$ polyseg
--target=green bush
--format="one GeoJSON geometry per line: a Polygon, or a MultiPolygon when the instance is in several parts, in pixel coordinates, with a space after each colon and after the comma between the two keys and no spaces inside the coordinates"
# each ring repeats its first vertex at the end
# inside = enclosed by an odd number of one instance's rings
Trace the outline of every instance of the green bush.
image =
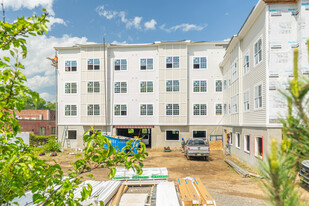
{"type": "Polygon", "coordinates": [[[40,146],[45,145],[47,144],[49,139],[56,139],[58,138],[54,135],[44,136],[38,136],[34,134],[30,133],[30,146],[35,147],[36,147],[40,146]]]}
{"type": "Polygon", "coordinates": [[[48,142],[45,147],[46,151],[51,152],[59,152],[61,148],[60,142],[59,142],[54,138],[50,138],[49,137],[48,142]]]}

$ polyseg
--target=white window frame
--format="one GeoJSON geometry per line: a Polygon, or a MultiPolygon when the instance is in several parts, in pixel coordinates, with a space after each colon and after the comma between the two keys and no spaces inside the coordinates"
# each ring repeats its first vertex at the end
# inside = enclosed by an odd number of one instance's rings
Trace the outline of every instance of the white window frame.
{"type": "Polygon", "coordinates": [[[179,69],[180,67],[180,56],[170,56],[166,56],[165,59],[165,65],[166,69],[179,69]],[[167,63],[167,58],[168,58],[171,57],[172,59],[172,63],[171,61],[172,67],[167,67],[168,61],[167,63]],[[174,58],[177,58],[178,57],[178,61],[179,59],[178,63],[178,67],[175,67],[175,63],[177,62],[174,62],[174,58]]]}
{"type": "Polygon", "coordinates": [[[240,144],[241,146],[240,142],[241,144],[241,136],[239,132],[236,132],[235,135],[235,147],[238,149],[240,149],[240,144]],[[238,138],[239,136],[239,140],[238,138]]]}
{"type": "Polygon", "coordinates": [[[254,86],[254,110],[259,110],[263,108],[263,83],[261,82],[259,83],[254,86]],[[261,86],[261,96],[256,97],[256,88],[258,87],[261,86]],[[258,99],[261,98],[261,105],[256,105],[256,99],[258,99]]]}
{"type": "Polygon", "coordinates": [[[153,71],[154,69],[154,59],[152,58],[140,58],[140,67],[139,66],[140,70],[141,71],[153,71]],[[146,60],[146,65],[143,65],[144,66],[146,66],[146,68],[144,69],[141,68],[142,66],[142,62],[141,63],[142,60],[146,60]],[[149,60],[151,59],[152,61],[152,68],[149,68],[148,61],[149,60]]]}
{"type": "Polygon", "coordinates": [[[64,63],[64,67],[65,67],[64,71],[67,72],[77,72],[78,68],[78,64],[77,60],[73,59],[67,59],[69,60],[65,60],[64,63]],[[72,71],[72,65],[71,65],[74,60],[76,63],[76,71],[72,71]],[[70,69],[67,71],[66,69],[67,65],[66,67],[66,62],[70,61],[68,62],[70,62],[70,67],[69,65],[70,69]]]}
{"type": "Polygon", "coordinates": [[[65,89],[64,94],[67,95],[76,95],[78,92],[78,83],[76,82],[65,82],[64,85],[64,91],[65,89]],[[76,93],[72,93],[72,84],[76,84],[76,93]],[[66,93],[66,84],[70,84],[70,86],[69,93],[66,93]]]}
{"type": "Polygon", "coordinates": [[[165,116],[180,116],[180,104],[178,103],[166,103],[165,106],[165,116]],[[171,109],[172,113],[171,114],[167,114],[167,105],[172,105],[171,109]],[[178,105],[178,114],[174,114],[175,110],[174,106],[177,105],[178,105]]]}
{"type": "Polygon", "coordinates": [[[206,56],[196,56],[192,57],[192,69],[195,70],[204,70],[208,68],[208,57],[206,56]],[[201,68],[201,58],[206,58],[206,68],[201,68]],[[199,58],[199,60],[197,64],[199,65],[199,68],[194,68],[195,62],[194,64],[194,60],[195,58],[199,58]]]}
{"type": "Polygon", "coordinates": [[[249,112],[250,110],[250,89],[248,89],[244,91],[243,96],[243,111],[245,112],[249,112]],[[247,95],[247,100],[246,98],[247,95]]]}
{"type": "Polygon", "coordinates": [[[206,79],[198,80],[194,79],[193,81],[192,79],[192,92],[195,93],[208,93],[208,80],[206,79]],[[202,85],[201,87],[201,82],[204,81],[206,82],[206,91],[201,91],[202,85]],[[199,87],[198,85],[199,91],[194,91],[195,86],[194,85],[194,84],[197,80],[199,83],[199,87]]]}
{"type": "Polygon", "coordinates": [[[194,136],[194,132],[196,131],[199,132],[197,131],[201,131],[205,132],[205,136],[206,134],[205,139],[207,139],[207,130],[192,130],[192,134],[192,138],[196,138],[194,137],[193,136],[194,136]]]}
{"type": "Polygon", "coordinates": [[[173,142],[177,141],[180,141],[180,131],[177,129],[173,130],[175,129],[168,129],[166,130],[165,131],[165,141],[175,141],[173,142]],[[178,140],[167,140],[167,131],[177,131],[178,133],[178,140]]]}
{"type": "Polygon", "coordinates": [[[100,81],[88,81],[87,84],[87,93],[91,94],[90,93],[92,94],[101,93],[101,86],[100,81]],[[95,84],[95,83],[99,83],[99,91],[95,92],[95,87],[96,89],[95,84]],[[92,86],[93,88],[92,87],[93,91],[91,92],[89,92],[89,83],[92,83],[92,86]]]}
{"type": "Polygon", "coordinates": [[[254,139],[255,139],[255,157],[262,159],[263,159],[264,153],[264,147],[263,143],[264,145],[264,140],[263,136],[259,135],[256,135],[254,139]],[[262,139],[262,155],[258,154],[258,143],[257,139],[260,138],[262,139]]]}
{"type": "Polygon", "coordinates": [[[199,104],[198,103],[196,104],[192,104],[192,115],[195,116],[208,116],[208,105],[203,103],[199,104]],[[202,113],[201,105],[206,105],[206,114],[204,115],[200,114],[202,113]],[[195,105],[199,105],[198,114],[195,114],[195,108],[194,107],[195,105]]]}
{"type": "Polygon", "coordinates": [[[139,108],[139,112],[140,116],[144,117],[147,116],[153,116],[154,114],[154,107],[152,103],[143,103],[141,104],[140,104],[139,108]],[[141,108],[144,104],[146,108],[146,113],[144,114],[142,114],[142,108],[141,108]],[[152,106],[152,114],[149,114],[148,111],[148,106],[152,105],[150,106],[152,106]]]}
{"type": "Polygon", "coordinates": [[[169,93],[174,92],[180,92],[180,80],[166,80],[165,83],[165,92],[169,93]],[[171,84],[172,90],[171,91],[167,91],[167,87],[168,89],[167,84],[168,81],[171,81],[173,83],[171,84]],[[178,91],[174,91],[174,87],[175,89],[174,85],[174,81],[178,81],[178,91]]]}
{"type": "Polygon", "coordinates": [[[153,81],[149,81],[145,80],[146,81],[140,81],[140,84],[139,85],[140,85],[139,90],[140,94],[150,93],[154,93],[154,82],[153,81]],[[150,92],[148,92],[148,83],[151,82],[152,84],[152,91],[150,92]],[[145,90],[146,88],[145,92],[143,92],[141,91],[142,85],[141,84],[144,83],[145,83],[145,90]]]}
{"type": "Polygon", "coordinates": [[[113,91],[114,89],[114,94],[127,94],[128,92],[128,82],[126,81],[123,81],[119,82],[114,82],[114,88],[113,91]],[[115,87],[116,83],[119,83],[119,93],[116,93],[115,91],[116,85],[115,87]],[[126,88],[126,92],[122,92],[122,89],[125,87],[122,87],[122,83],[126,83],[126,87],[124,88],[126,88]]]}
{"type": "Polygon", "coordinates": [[[100,104],[88,104],[87,105],[86,104],[87,108],[86,112],[87,110],[87,116],[101,116],[101,108],[100,104]],[[91,106],[93,106],[93,114],[91,114],[93,115],[89,114],[89,109],[88,111],[89,106],[93,105],[91,106]],[[99,114],[95,114],[95,106],[99,105],[97,106],[99,106],[99,114]]]}
{"type": "Polygon", "coordinates": [[[263,39],[261,35],[255,42],[253,45],[253,55],[254,67],[258,66],[263,60],[263,39]],[[260,40],[261,40],[261,48],[256,54],[255,50],[255,47],[260,40]],[[261,61],[260,59],[257,63],[256,60],[256,56],[260,51],[261,53],[261,61]]]}
{"type": "Polygon", "coordinates": [[[76,104],[65,104],[64,107],[64,116],[67,117],[76,117],[78,114],[78,109],[76,104]],[[76,115],[72,115],[71,112],[72,114],[72,106],[76,106],[76,115]],[[69,113],[71,114],[67,115],[66,112],[66,106],[69,106],[69,113]]]}
{"type": "Polygon", "coordinates": [[[128,60],[124,58],[118,58],[114,59],[114,71],[128,71],[128,60]],[[119,67],[120,65],[120,69],[118,70],[116,70],[116,61],[119,60],[120,62],[119,67]],[[125,65],[121,63],[123,62],[122,61],[122,60],[126,60],[126,64],[125,64],[126,65],[126,69],[122,69],[122,65],[123,65],[125,65]]]}
{"type": "Polygon", "coordinates": [[[128,116],[128,105],[127,104],[114,104],[113,111],[113,116],[120,117],[124,117],[128,116]],[[116,115],[115,112],[115,106],[116,106],[119,105],[120,108],[119,113],[120,111],[119,115],[116,115]],[[126,110],[122,110],[122,106],[126,105],[124,106],[126,106],[126,110]],[[126,115],[122,115],[122,113],[121,115],[122,111],[126,111],[126,115]]]}
{"type": "Polygon", "coordinates": [[[244,139],[243,144],[243,148],[244,152],[250,154],[251,152],[251,135],[249,134],[245,134],[243,138],[244,138],[243,141],[244,139]],[[249,136],[249,150],[247,150],[246,145],[247,147],[247,143],[246,136],[249,136]]]}
{"type": "Polygon", "coordinates": [[[214,106],[214,115],[217,116],[222,116],[223,114],[223,104],[221,103],[215,103],[214,106]],[[221,104],[221,114],[217,114],[217,110],[216,106],[218,105],[221,104]]]}
{"type": "Polygon", "coordinates": [[[232,78],[231,83],[235,82],[238,78],[237,73],[238,65],[238,61],[239,60],[235,59],[232,65],[232,69],[231,72],[232,70],[231,80],[232,78]]]}
{"type": "Polygon", "coordinates": [[[87,71],[99,71],[101,68],[101,63],[100,58],[89,58],[91,59],[87,59],[87,71]],[[94,60],[99,60],[99,64],[95,64],[94,60]],[[89,69],[89,66],[91,65],[94,67],[91,69],[89,69]],[[90,64],[89,65],[89,60],[92,60],[92,64],[90,64]],[[97,69],[95,69],[95,66],[99,66],[99,68],[97,69]]]}
{"type": "Polygon", "coordinates": [[[221,79],[215,79],[214,83],[215,93],[222,93],[223,91],[223,80],[221,79]],[[221,81],[221,91],[217,91],[217,81],[221,81]]]}
{"type": "Polygon", "coordinates": [[[245,74],[249,73],[250,69],[250,50],[249,50],[245,53],[244,57],[244,61],[243,65],[244,63],[243,70],[243,75],[247,75],[245,74]],[[248,61],[246,61],[246,57],[248,57],[248,61]]]}

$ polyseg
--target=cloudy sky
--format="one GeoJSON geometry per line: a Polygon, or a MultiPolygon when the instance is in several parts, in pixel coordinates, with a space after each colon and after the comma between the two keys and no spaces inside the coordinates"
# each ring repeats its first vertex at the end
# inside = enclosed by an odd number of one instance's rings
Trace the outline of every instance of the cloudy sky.
{"type": "Polygon", "coordinates": [[[50,101],[55,101],[55,72],[46,58],[54,55],[54,46],[71,46],[75,44],[82,44],[90,42],[102,43],[104,36],[107,43],[151,43],[155,41],[181,40],[202,41],[207,41],[226,40],[230,38],[238,32],[253,7],[257,4],[258,0],[193,0],[189,1],[181,0],[82,0],[0,0],[4,4],[6,17],[6,21],[12,22],[20,15],[30,16],[34,14],[42,15],[41,9],[46,8],[49,13],[49,31],[47,35],[36,37],[31,37],[27,40],[28,46],[28,57],[22,61],[26,68],[25,73],[28,79],[28,86],[35,91],[39,92],[42,97],[50,101]]]}

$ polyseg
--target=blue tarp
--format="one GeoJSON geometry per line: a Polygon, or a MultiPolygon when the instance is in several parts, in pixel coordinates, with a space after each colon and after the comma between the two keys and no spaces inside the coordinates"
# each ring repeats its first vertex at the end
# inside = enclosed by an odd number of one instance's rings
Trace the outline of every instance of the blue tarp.
{"type": "MultiPolygon", "coordinates": [[[[127,142],[131,140],[132,139],[122,139],[113,137],[106,135],[104,136],[111,140],[111,144],[117,151],[121,150],[126,146],[127,142]]],[[[140,140],[137,140],[135,139],[132,144],[132,146],[131,151],[132,149],[135,154],[137,153],[137,151],[139,144],[140,140]]]]}

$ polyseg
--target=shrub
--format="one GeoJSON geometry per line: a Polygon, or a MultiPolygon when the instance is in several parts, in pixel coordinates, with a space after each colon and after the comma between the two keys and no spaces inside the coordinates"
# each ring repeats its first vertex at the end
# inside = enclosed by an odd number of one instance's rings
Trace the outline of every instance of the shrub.
{"type": "Polygon", "coordinates": [[[60,142],[57,141],[56,138],[50,138],[49,137],[48,142],[45,147],[46,151],[51,152],[59,152],[61,148],[60,142]]]}
{"type": "Polygon", "coordinates": [[[47,144],[49,139],[56,139],[58,138],[54,135],[44,136],[38,136],[34,134],[30,133],[30,146],[35,147],[36,147],[40,146],[45,145],[47,144]]]}

